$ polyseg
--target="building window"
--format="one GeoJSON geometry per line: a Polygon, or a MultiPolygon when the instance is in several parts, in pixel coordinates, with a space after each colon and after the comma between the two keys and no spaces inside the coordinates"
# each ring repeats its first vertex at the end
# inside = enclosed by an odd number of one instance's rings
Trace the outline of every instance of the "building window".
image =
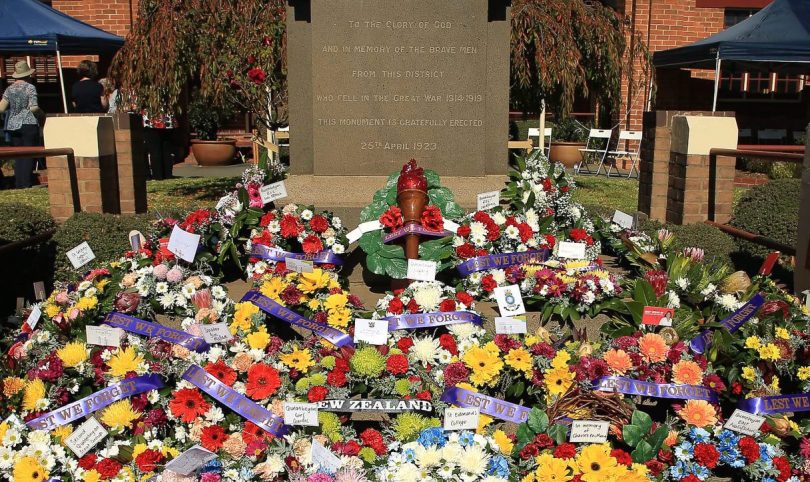
{"type": "Polygon", "coordinates": [[[9,82],[14,82],[11,76],[14,72],[16,63],[21,60],[26,60],[36,71],[33,78],[35,83],[40,84],[50,84],[58,82],[58,69],[55,56],[32,56],[28,57],[22,56],[2,57],[2,76],[9,82]]]}
{"type": "Polygon", "coordinates": [[[728,28],[737,24],[745,20],[759,11],[759,9],[749,9],[729,8],[724,9],[724,28],[728,28]]]}

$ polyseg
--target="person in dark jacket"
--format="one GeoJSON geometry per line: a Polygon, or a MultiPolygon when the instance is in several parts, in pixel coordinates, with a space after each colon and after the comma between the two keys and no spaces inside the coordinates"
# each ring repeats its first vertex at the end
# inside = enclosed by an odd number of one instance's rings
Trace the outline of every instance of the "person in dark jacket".
{"type": "Polygon", "coordinates": [[[87,60],[82,60],[77,69],[80,80],[73,84],[71,98],[74,111],[78,113],[107,113],[108,101],[102,85],[96,80],[97,74],[97,69],[94,62],[87,60]]]}

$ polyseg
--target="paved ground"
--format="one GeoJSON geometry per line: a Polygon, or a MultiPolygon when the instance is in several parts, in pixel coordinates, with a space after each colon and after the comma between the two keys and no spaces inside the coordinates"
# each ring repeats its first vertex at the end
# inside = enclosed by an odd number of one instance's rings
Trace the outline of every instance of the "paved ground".
{"type": "Polygon", "coordinates": [[[240,177],[248,164],[236,164],[228,166],[219,166],[205,167],[192,164],[182,163],[175,165],[173,171],[174,176],[179,177],[240,177]]]}

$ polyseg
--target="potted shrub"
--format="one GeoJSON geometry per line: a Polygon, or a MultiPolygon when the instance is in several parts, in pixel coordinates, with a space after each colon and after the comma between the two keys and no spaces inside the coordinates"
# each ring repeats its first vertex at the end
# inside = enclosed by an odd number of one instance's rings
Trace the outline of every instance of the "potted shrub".
{"type": "Polygon", "coordinates": [[[580,149],[585,148],[590,128],[576,120],[572,118],[567,118],[553,126],[553,140],[551,144],[549,155],[550,160],[562,163],[568,168],[572,168],[582,160],[580,149]]]}
{"type": "Polygon", "coordinates": [[[198,164],[204,166],[229,165],[235,163],[236,145],[236,139],[218,139],[217,134],[221,112],[215,106],[198,96],[190,105],[188,115],[190,128],[197,136],[191,140],[191,150],[198,164]]]}

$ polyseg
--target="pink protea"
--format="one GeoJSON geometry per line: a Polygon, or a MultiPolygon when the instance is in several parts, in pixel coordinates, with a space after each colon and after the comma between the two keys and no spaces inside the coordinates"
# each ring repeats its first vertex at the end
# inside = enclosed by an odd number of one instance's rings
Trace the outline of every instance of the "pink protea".
{"type": "Polygon", "coordinates": [[[206,288],[201,290],[196,291],[192,296],[191,300],[195,307],[199,310],[212,307],[212,297],[209,289],[206,288]]]}
{"type": "Polygon", "coordinates": [[[692,247],[688,247],[684,249],[683,254],[687,257],[691,259],[691,261],[698,263],[703,261],[705,254],[704,250],[702,248],[692,247]]]}

